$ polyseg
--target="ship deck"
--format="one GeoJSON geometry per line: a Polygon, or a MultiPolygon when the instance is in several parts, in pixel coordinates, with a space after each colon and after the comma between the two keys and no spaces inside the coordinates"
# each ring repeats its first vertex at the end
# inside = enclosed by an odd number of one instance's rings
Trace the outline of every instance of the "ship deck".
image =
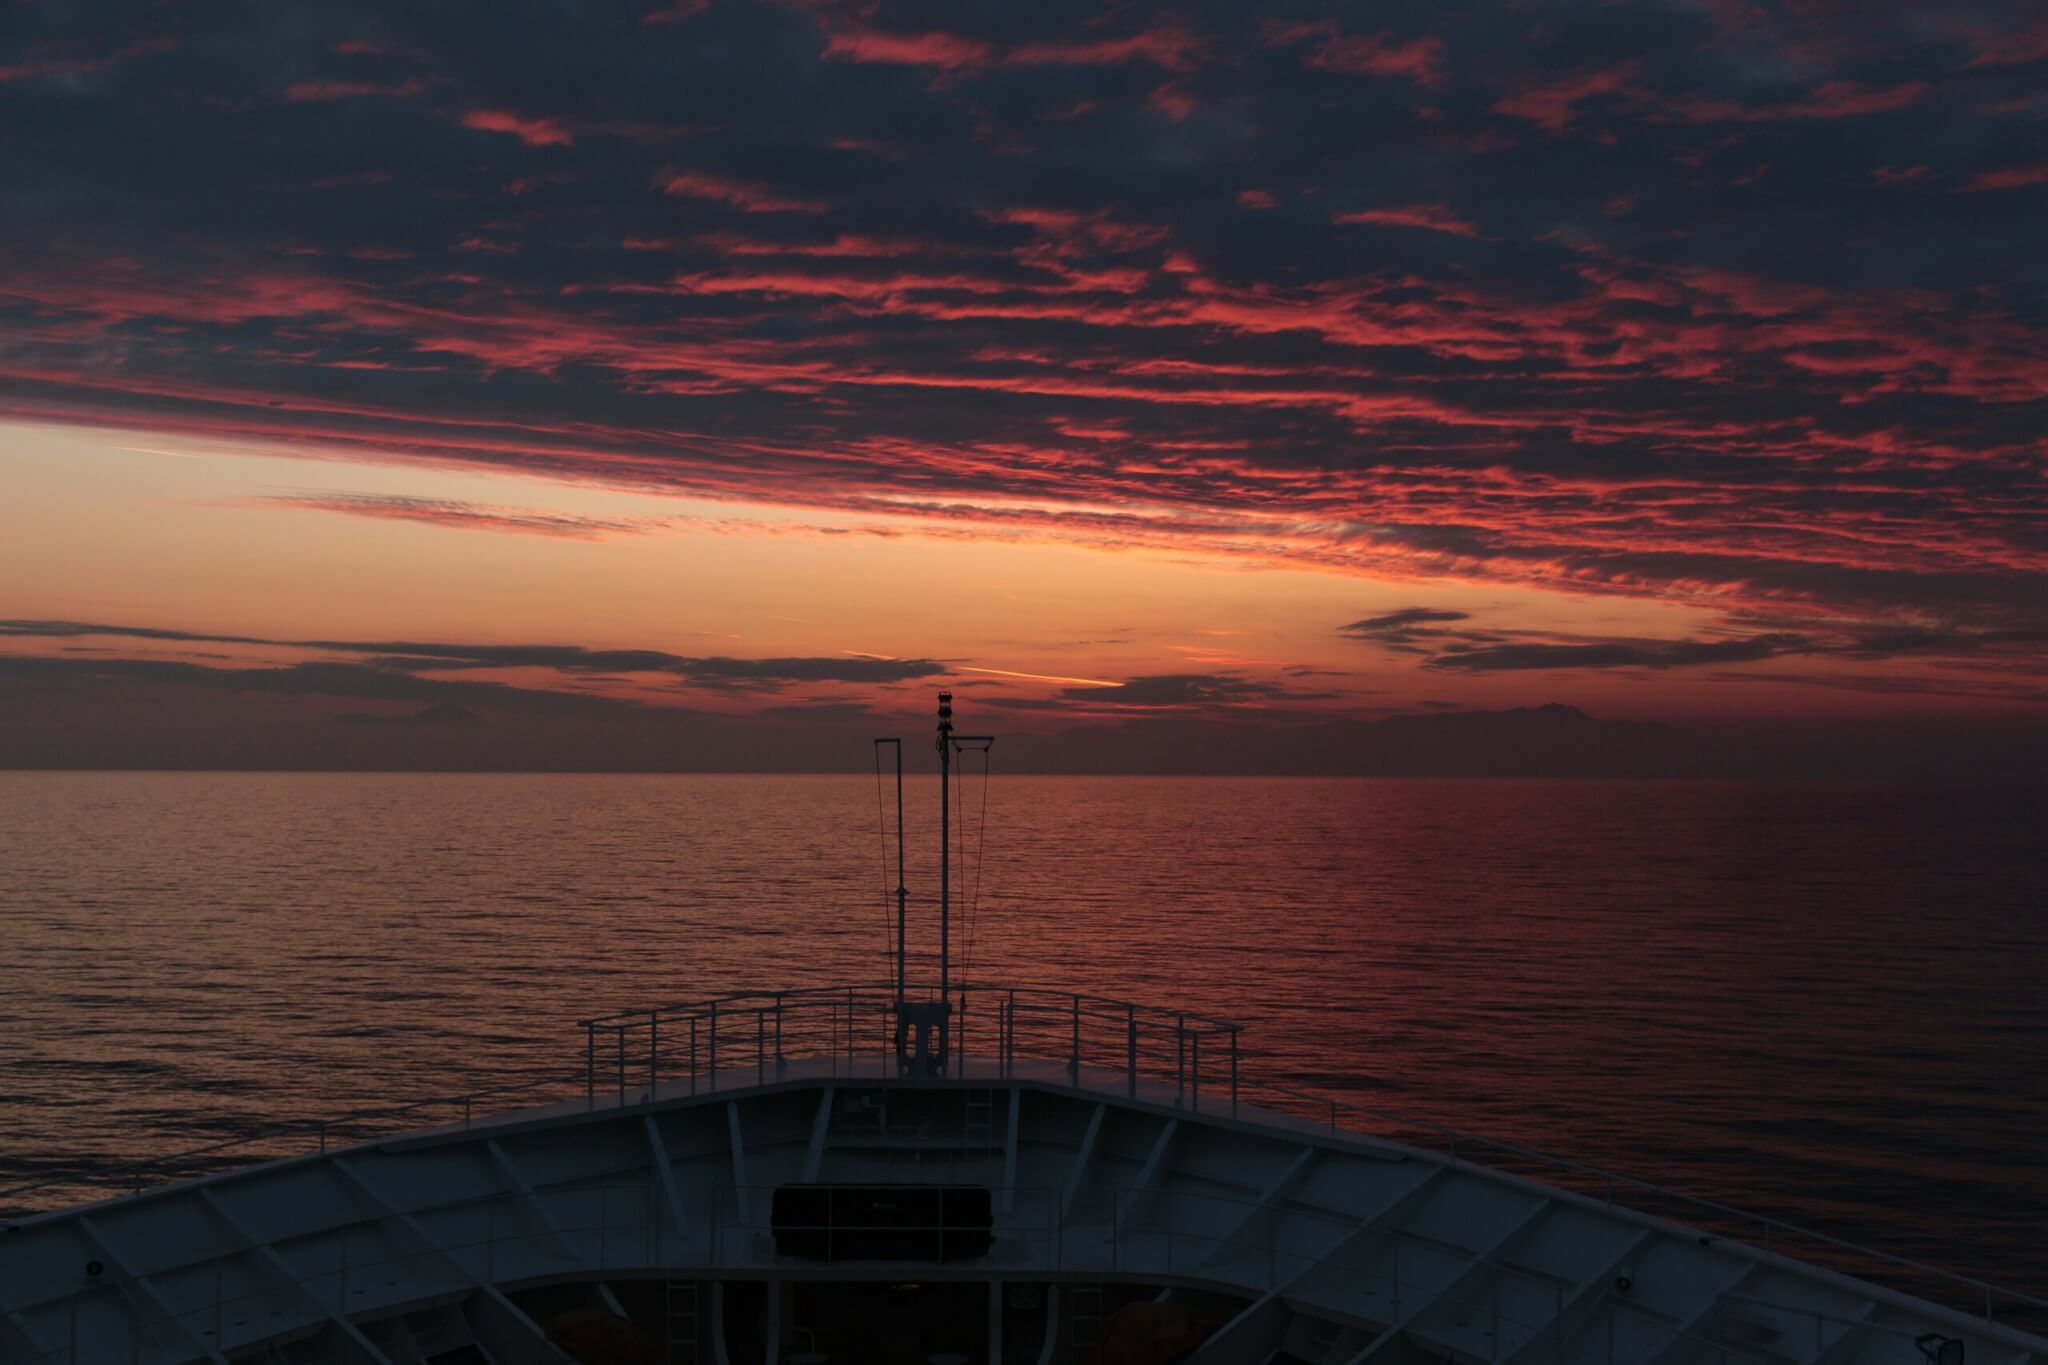
{"type": "Polygon", "coordinates": [[[945,1076],[902,1074],[887,1027],[887,988],[852,987],[705,1002],[586,1021],[580,1071],[540,1103],[489,1112],[470,1099],[452,1121],[256,1164],[13,1222],[0,1237],[0,1360],[9,1365],[181,1365],[186,1362],[534,1365],[580,1359],[747,1362],[807,1358],[1087,1361],[1114,1331],[1118,1304],[1180,1304],[1199,1363],[1357,1365],[1390,1360],[1798,1365],[1921,1361],[1945,1343],[1975,1365],[2048,1365],[2048,1342],[2026,1330],[2046,1303],[1836,1242],[1841,1258],[1932,1277],[1925,1298],[1790,1254],[1799,1230],[1695,1201],[1686,1220],[1644,1211],[1672,1192],[1562,1161],[1540,1180],[1511,1169],[1550,1159],[1423,1124],[1394,1137],[1366,1112],[1252,1082],[1234,1024],[1087,997],[976,987],[990,1028],[949,1057],[945,1076]],[[867,1257],[858,1237],[830,1257],[787,1255],[773,1211],[779,1189],[819,1184],[986,1189],[993,1221],[987,1254],[947,1259],[937,1225],[928,1256],[867,1257]],[[952,1337],[900,1334],[855,1357],[843,1343],[846,1295],[906,1295],[914,1284],[952,1337]],[[651,1354],[609,1354],[571,1338],[606,1325],[651,1354]]]}

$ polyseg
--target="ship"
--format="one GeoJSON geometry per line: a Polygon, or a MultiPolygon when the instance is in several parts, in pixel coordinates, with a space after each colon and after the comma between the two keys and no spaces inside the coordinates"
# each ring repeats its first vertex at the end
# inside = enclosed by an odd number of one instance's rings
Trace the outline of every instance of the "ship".
{"type": "MultiPolygon", "coordinates": [[[[902,855],[902,741],[876,740],[896,758],[896,870],[893,980],[732,994],[586,1018],[562,1070],[509,1087],[344,1116],[283,1133],[305,1150],[230,1164],[230,1144],[112,1174],[133,1184],[116,1197],[20,1216],[0,1226],[0,1362],[11,1365],[797,1365],[857,1362],[999,1365],[2048,1365],[2047,1301],[1587,1165],[1262,1080],[1242,1025],[1204,1012],[951,975],[953,764],[995,741],[954,733],[950,695],[941,693],[935,742],[942,784],[937,979],[912,981],[902,855]]],[[[37,1198],[27,1185],[0,1193],[10,1208],[37,1198]]]]}

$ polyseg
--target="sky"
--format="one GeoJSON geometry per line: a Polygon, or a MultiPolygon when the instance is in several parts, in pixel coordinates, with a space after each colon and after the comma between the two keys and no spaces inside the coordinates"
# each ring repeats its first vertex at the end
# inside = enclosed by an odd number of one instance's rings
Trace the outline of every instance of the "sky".
{"type": "Polygon", "coordinates": [[[1765,748],[1824,730],[1876,751],[1974,734],[1973,756],[2048,730],[2048,66],[2048,17],[2029,4],[912,4],[557,2],[203,5],[167,0],[14,0],[0,21],[0,764],[36,766],[801,766],[925,720],[940,686],[975,720],[1075,763],[1171,767],[1204,743],[1282,768],[1429,720],[1448,736],[1487,712],[1594,716],[1623,750],[1658,727],[1765,748]]]}

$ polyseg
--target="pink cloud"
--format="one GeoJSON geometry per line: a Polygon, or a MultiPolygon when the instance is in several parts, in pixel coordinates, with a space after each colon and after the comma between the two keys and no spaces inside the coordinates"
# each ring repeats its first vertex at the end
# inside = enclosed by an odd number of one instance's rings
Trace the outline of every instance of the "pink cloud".
{"type": "Polygon", "coordinates": [[[528,146],[572,146],[575,138],[568,128],[558,120],[540,117],[526,117],[510,111],[489,109],[466,112],[461,121],[464,126],[475,130],[513,135],[528,146]]]}
{"type": "Polygon", "coordinates": [[[1027,43],[1005,48],[980,40],[943,32],[897,33],[858,27],[839,28],[829,34],[823,56],[847,61],[923,66],[955,71],[998,65],[1112,65],[1136,61],[1147,62],[1181,74],[1196,68],[1201,50],[1199,40],[1178,24],[1162,23],[1125,37],[1073,39],[1027,43]]]}
{"type": "Polygon", "coordinates": [[[1561,131],[1571,123],[1574,105],[1581,100],[1630,90],[1634,72],[1633,63],[1605,70],[1575,74],[1559,80],[1535,85],[1502,98],[1492,106],[1495,111],[1532,122],[1551,132],[1561,131]]]}
{"type": "Polygon", "coordinates": [[[1477,233],[1473,224],[1457,216],[1448,206],[1441,204],[1418,204],[1398,207],[1337,214],[1332,221],[1341,224],[1364,224],[1416,228],[1475,238],[1477,233]]]}
{"type": "Polygon", "coordinates": [[[1153,88],[1148,94],[1147,100],[1150,105],[1177,122],[1184,121],[1197,111],[1198,105],[1192,94],[1183,85],[1173,82],[1169,82],[1153,88]]]}
{"type": "Polygon", "coordinates": [[[1993,190],[2019,188],[2048,182],[2048,162],[2038,162],[2032,164],[1979,174],[1970,181],[1965,188],[1974,191],[1993,190]]]}
{"type": "Polygon", "coordinates": [[[693,17],[709,8],[709,0],[674,0],[662,8],[653,10],[643,15],[641,22],[647,25],[654,25],[678,23],[693,17]]]}
{"type": "Polygon", "coordinates": [[[823,56],[857,62],[926,66],[954,69],[985,65],[990,59],[993,51],[987,43],[942,33],[893,34],[872,30],[840,30],[829,36],[823,56]]]}
{"type": "Polygon", "coordinates": [[[1783,120],[1847,118],[1892,111],[1915,103],[1928,88],[1923,80],[1887,87],[1871,87],[1848,81],[1824,82],[1803,98],[1753,106],[1732,100],[1698,97],[1660,96],[1634,91],[1657,114],[1697,122],[1765,122],[1783,120]]]}
{"type": "Polygon", "coordinates": [[[1757,105],[1720,97],[1660,93],[1641,84],[1639,64],[1630,62],[1606,70],[1578,73],[1513,93],[1493,104],[1494,111],[1523,119],[1554,133],[1571,125],[1578,102],[1607,95],[1652,121],[1699,123],[1758,123],[1859,117],[1902,109],[1918,101],[1928,87],[1923,80],[1892,86],[1867,86],[1848,81],[1826,81],[1801,98],[1757,105]]]}
{"type": "Polygon", "coordinates": [[[828,208],[823,202],[792,198],[753,184],[701,172],[667,172],[656,183],[668,195],[723,203],[750,213],[797,212],[820,214],[828,208]]]}
{"type": "Polygon", "coordinates": [[[1280,26],[1269,30],[1268,40],[1281,47],[1312,39],[1317,43],[1304,62],[1309,69],[1406,79],[1425,86],[1435,86],[1442,80],[1443,43],[1433,36],[1402,42],[1385,33],[1368,36],[1346,34],[1327,21],[1280,26]]]}
{"type": "Polygon", "coordinates": [[[85,57],[49,56],[30,61],[0,66],[0,83],[23,79],[78,76],[109,70],[138,56],[169,51],[175,47],[169,39],[151,39],[128,44],[104,55],[85,57]]]}
{"type": "Polygon", "coordinates": [[[425,89],[425,81],[411,79],[400,83],[390,84],[370,81],[310,80],[296,82],[285,89],[284,98],[291,103],[333,101],[342,99],[379,97],[404,98],[414,95],[425,89]]]}
{"type": "Polygon", "coordinates": [[[1025,44],[1007,51],[1001,59],[1010,64],[1112,65],[1132,61],[1145,61],[1177,73],[1188,73],[1197,67],[1202,46],[1194,36],[1177,24],[1165,23],[1124,38],[1025,44]]]}

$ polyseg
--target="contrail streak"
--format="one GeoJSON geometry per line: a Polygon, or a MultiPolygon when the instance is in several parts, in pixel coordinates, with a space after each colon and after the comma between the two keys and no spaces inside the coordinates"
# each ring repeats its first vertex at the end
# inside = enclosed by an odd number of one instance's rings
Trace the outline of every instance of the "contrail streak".
{"type": "Polygon", "coordinates": [[[1026,679],[1102,687],[1122,687],[1122,682],[1055,675],[1047,675],[992,668],[965,666],[955,666],[957,671],[996,675],[1026,679]]]}

